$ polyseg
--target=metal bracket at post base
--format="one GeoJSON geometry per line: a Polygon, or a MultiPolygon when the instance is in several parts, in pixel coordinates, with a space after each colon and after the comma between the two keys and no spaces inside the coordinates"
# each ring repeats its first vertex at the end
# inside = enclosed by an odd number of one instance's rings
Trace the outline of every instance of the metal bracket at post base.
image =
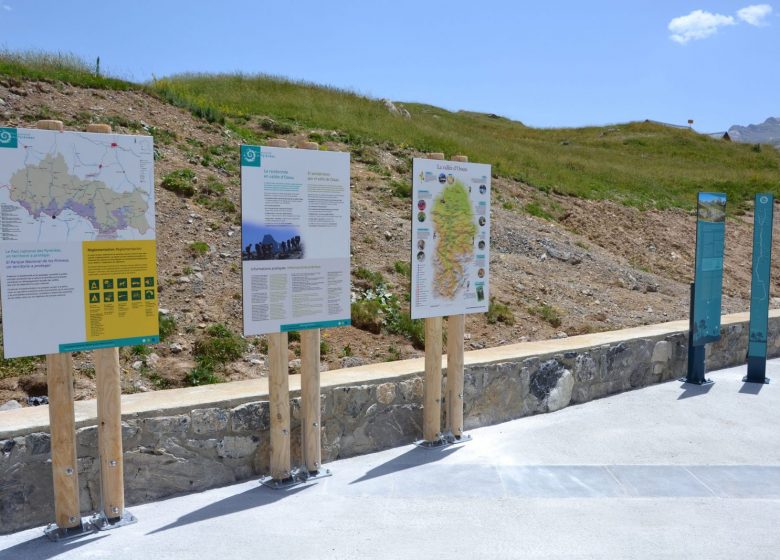
{"type": "Polygon", "coordinates": [[[770,384],[770,379],[766,377],[766,357],[762,357],[748,356],[747,361],[747,375],[741,380],[747,383],[770,384]]]}
{"type": "Polygon", "coordinates": [[[270,476],[264,477],[260,479],[260,484],[268,488],[276,490],[283,490],[315,480],[332,476],[333,474],[330,469],[320,469],[316,471],[309,471],[304,467],[292,469],[289,477],[281,480],[277,480],[270,476]]]}
{"type": "Polygon", "coordinates": [[[125,509],[123,513],[120,517],[109,518],[104,512],[94,514],[91,519],[92,522],[98,530],[103,531],[109,530],[132,524],[137,523],[138,519],[125,509]]]}
{"type": "Polygon", "coordinates": [[[681,382],[699,385],[707,385],[715,382],[705,377],[705,346],[689,346],[688,351],[688,363],[687,376],[679,379],[681,382]]]}
{"type": "Polygon", "coordinates": [[[465,443],[472,440],[472,437],[468,434],[461,434],[461,436],[456,436],[450,432],[438,434],[438,438],[432,441],[424,440],[419,440],[414,442],[415,446],[425,449],[438,449],[449,446],[465,443]]]}
{"type": "Polygon", "coordinates": [[[64,541],[73,539],[97,532],[99,529],[94,524],[91,517],[87,518],[86,517],[81,519],[79,526],[65,528],[61,528],[55,523],[51,523],[44,529],[44,533],[48,539],[55,542],[60,541],[64,541]]]}

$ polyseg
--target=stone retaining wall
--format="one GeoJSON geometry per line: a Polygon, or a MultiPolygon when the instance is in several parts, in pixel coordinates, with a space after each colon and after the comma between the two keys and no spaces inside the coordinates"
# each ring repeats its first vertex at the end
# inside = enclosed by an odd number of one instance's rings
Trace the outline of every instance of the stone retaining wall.
{"type": "MultiPolygon", "coordinates": [[[[465,379],[465,429],[470,429],[535,414],[684,376],[687,353],[687,333],[680,322],[609,333],[467,353],[465,379]]],[[[208,402],[207,394],[197,405],[161,407],[123,415],[126,499],[129,506],[184,492],[197,491],[268,473],[270,413],[266,394],[246,394],[228,401],[208,402]]],[[[378,364],[364,368],[364,380],[349,370],[329,372],[328,382],[323,384],[322,407],[323,460],[329,461],[409,443],[420,437],[422,430],[422,360],[416,360],[403,367],[378,364]],[[383,366],[402,370],[382,375],[383,366]]],[[[49,434],[31,418],[28,426],[15,425],[13,434],[3,429],[5,412],[0,412],[0,535],[53,521],[53,506],[49,434]]],[[[93,419],[82,420],[78,433],[79,471],[83,512],[94,512],[99,506],[99,464],[97,460],[97,430],[93,419]]],[[[707,370],[745,363],[747,341],[746,315],[725,317],[721,341],[708,348],[707,370]]],[[[291,400],[293,463],[300,463],[300,402],[298,398],[291,400]]],[[[773,312],[770,319],[770,356],[780,356],[780,313],[773,312]]],[[[191,388],[157,393],[157,400],[167,395],[192,397],[191,388]]],[[[12,412],[32,418],[41,411],[26,409],[12,412]]]]}

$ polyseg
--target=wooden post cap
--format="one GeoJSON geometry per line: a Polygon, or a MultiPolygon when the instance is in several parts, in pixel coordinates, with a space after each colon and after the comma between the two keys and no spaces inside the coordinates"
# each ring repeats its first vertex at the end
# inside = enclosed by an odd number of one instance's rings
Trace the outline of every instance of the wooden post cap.
{"type": "Polygon", "coordinates": [[[267,143],[268,147],[287,148],[288,146],[288,141],[284,139],[269,139],[267,143]]]}
{"type": "Polygon", "coordinates": [[[437,160],[444,160],[445,158],[444,154],[439,152],[434,152],[436,153],[429,153],[428,155],[428,159],[437,160]]]}
{"type": "Polygon", "coordinates": [[[302,142],[299,146],[300,149],[313,150],[318,150],[320,145],[316,142],[306,141],[307,142],[302,142]]]}
{"type": "Polygon", "coordinates": [[[100,123],[94,123],[87,125],[86,131],[92,133],[112,133],[112,129],[111,125],[100,123]]]}
{"type": "Polygon", "coordinates": [[[36,124],[36,128],[44,130],[64,131],[64,125],[62,121],[56,120],[39,120],[36,124]]]}
{"type": "Polygon", "coordinates": [[[452,161],[459,162],[468,162],[469,160],[468,156],[464,155],[456,155],[452,157],[452,161]]]}

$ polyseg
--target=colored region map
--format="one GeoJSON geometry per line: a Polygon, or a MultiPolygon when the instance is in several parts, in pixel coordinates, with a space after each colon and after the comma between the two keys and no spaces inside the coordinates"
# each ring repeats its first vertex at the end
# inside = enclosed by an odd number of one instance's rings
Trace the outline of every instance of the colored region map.
{"type": "Polygon", "coordinates": [[[106,134],[66,133],[38,130],[14,129],[13,145],[0,145],[0,234],[5,242],[74,242],[100,240],[154,239],[153,160],[152,140],[148,137],[106,134]]]}
{"type": "Polygon", "coordinates": [[[459,180],[445,187],[435,199],[431,213],[437,238],[434,262],[434,290],[440,296],[447,299],[454,299],[459,289],[465,284],[465,267],[474,259],[474,239],[477,232],[471,203],[467,189],[459,180]]]}

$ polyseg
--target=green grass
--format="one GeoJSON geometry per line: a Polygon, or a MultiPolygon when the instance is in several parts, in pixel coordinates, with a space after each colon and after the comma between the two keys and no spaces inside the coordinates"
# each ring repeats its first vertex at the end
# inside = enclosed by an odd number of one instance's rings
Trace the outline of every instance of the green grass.
{"type": "Polygon", "coordinates": [[[161,180],[161,187],[178,195],[186,197],[190,197],[194,195],[196,191],[194,183],[196,177],[194,173],[191,169],[184,168],[170,172],[161,180]]]}
{"type": "Polygon", "coordinates": [[[207,243],[200,241],[192,242],[189,247],[192,253],[196,256],[202,256],[206,254],[209,250],[209,246],[207,243]]]}
{"type": "Polygon", "coordinates": [[[158,312],[159,332],[160,341],[162,342],[171,336],[176,332],[176,323],[175,318],[171,315],[164,315],[158,312]]]}
{"type": "Polygon", "coordinates": [[[235,333],[223,324],[215,324],[206,329],[205,333],[194,342],[193,354],[197,362],[203,366],[217,367],[241,358],[248,344],[239,334],[235,333]]]}
{"type": "Polygon", "coordinates": [[[37,51],[30,51],[14,52],[3,49],[0,53],[0,75],[18,79],[68,83],[77,86],[101,89],[124,90],[138,90],[145,89],[142,85],[96,73],[96,64],[90,64],[74,55],[67,53],[48,53],[37,51]]]}
{"type": "MultiPolygon", "coordinates": [[[[380,101],[348,91],[270,76],[188,74],[173,76],[144,85],[97,74],[95,65],[67,54],[4,51],[0,53],[0,76],[18,79],[37,79],[105,89],[134,89],[148,91],[208,121],[222,123],[248,141],[260,141],[272,134],[287,134],[303,129],[317,129],[318,138],[331,138],[349,145],[355,159],[370,163],[373,145],[395,150],[440,151],[449,156],[458,153],[468,155],[471,161],[491,163],[495,175],[520,180],[543,191],[596,199],[608,199],[643,208],[694,207],[696,191],[727,192],[730,209],[739,209],[758,192],[768,191],[780,196],[780,151],[766,147],[724,142],[687,130],[646,122],[636,122],[600,127],[538,129],[495,115],[464,111],[452,112],[425,104],[403,103],[412,116],[410,120],[389,113],[380,101]]],[[[208,165],[236,165],[229,158],[212,154],[205,157],[208,165]]],[[[541,210],[542,217],[556,217],[550,208],[530,206],[529,214],[541,210]]],[[[396,196],[407,196],[406,186],[394,181],[392,188],[396,196]]]]}
{"type": "Polygon", "coordinates": [[[486,315],[486,319],[488,323],[493,324],[500,322],[509,325],[514,325],[514,315],[510,308],[505,304],[498,302],[493,298],[491,298],[488,311],[486,315]]]}
{"type": "Polygon", "coordinates": [[[157,91],[198,107],[207,106],[229,118],[251,118],[256,115],[272,118],[275,122],[296,123],[303,127],[333,130],[363,144],[384,143],[412,147],[422,152],[441,151],[448,155],[464,153],[473,161],[491,163],[496,174],[521,180],[543,190],[596,199],[610,199],[641,207],[694,206],[696,192],[701,190],[724,191],[736,203],[751,198],[756,191],[770,191],[780,195],[780,152],[769,149],[755,150],[750,146],[716,140],[686,129],[676,129],[652,123],[639,122],[601,127],[536,129],[508,119],[474,112],[451,112],[432,106],[414,103],[403,104],[413,115],[409,120],[390,114],[379,101],[347,91],[268,76],[190,74],[175,76],[157,81],[151,86],[157,91]]]}
{"type": "Polygon", "coordinates": [[[555,308],[546,304],[529,307],[528,311],[532,314],[542,319],[554,327],[559,327],[562,323],[562,319],[559,311],[555,308]]]}
{"type": "Polygon", "coordinates": [[[408,279],[411,279],[411,264],[407,261],[394,261],[393,267],[396,273],[400,274],[408,279]]]}
{"type": "Polygon", "coordinates": [[[380,285],[385,284],[385,280],[381,272],[375,272],[361,266],[356,269],[354,274],[356,278],[363,280],[368,283],[371,288],[376,289],[380,285]]]}
{"type": "Polygon", "coordinates": [[[185,383],[190,386],[196,386],[219,383],[223,381],[221,377],[214,373],[214,367],[212,364],[201,362],[185,376],[185,383]]]}

